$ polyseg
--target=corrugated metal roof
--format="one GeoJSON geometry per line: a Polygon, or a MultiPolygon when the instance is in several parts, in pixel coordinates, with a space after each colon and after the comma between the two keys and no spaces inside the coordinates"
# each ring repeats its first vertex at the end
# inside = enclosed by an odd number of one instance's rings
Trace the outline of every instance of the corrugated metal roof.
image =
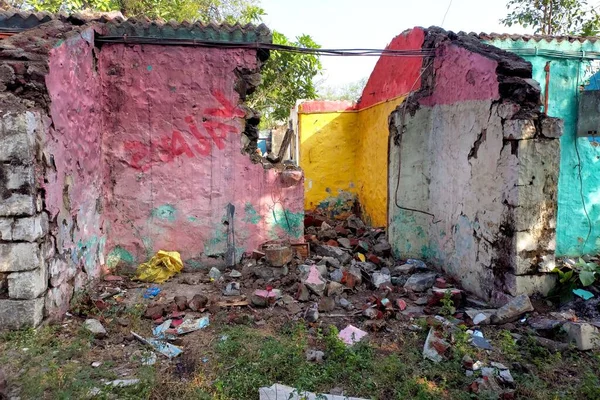
{"type": "Polygon", "coordinates": [[[541,35],[513,34],[487,33],[470,33],[470,35],[476,36],[482,40],[488,41],[497,40],[510,41],[508,40],[517,41],[526,41],[539,42],[543,41],[550,42],[555,41],[560,42],[564,41],[585,43],[583,42],[590,42],[594,43],[600,39],[600,37],[587,37],[577,36],[561,35],[557,36],[541,35]]]}

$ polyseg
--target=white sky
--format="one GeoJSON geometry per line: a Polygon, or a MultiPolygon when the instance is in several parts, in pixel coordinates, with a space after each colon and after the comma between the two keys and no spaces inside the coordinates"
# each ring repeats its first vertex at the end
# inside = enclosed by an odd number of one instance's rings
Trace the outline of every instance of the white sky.
{"type": "MultiPolygon", "coordinates": [[[[324,48],[384,48],[396,36],[405,30],[417,26],[428,27],[433,25],[440,26],[451,0],[302,0],[260,0],[267,14],[263,20],[270,28],[281,32],[290,38],[305,33],[310,35],[324,48]]],[[[506,15],[506,0],[453,0],[442,28],[446,30],[472,32],[532,33],[520,27],[505,27],[500,24],[499,20],[506,15]]],[[[325,70],[322,78],[327,86],[340,86],[369,76],[378,57],[320,57],[325,70]]]]}

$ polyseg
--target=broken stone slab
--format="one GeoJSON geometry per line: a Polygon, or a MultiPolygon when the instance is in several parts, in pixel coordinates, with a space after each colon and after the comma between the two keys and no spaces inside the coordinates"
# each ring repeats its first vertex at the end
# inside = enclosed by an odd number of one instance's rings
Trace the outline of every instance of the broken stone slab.
{"type": "Polygon", "coordinates": [[[107,332],[103,325],[97,320],[95,319],[88,319],[86,320],[85,320],[83,325],[85,329],[86,329],[92,333],[96,338],[104,338],[107,334],[107,332]]]}
{"type": "Polygon", "coordinates": [[[351,249],[352,247],[350,239],[346,238],[338,238],[337,240],[340,245],[341,246],[347,249],[351,249]]]}
{"type": "Polygon", "coordinates": [[[558,320],[541,317],[537,317],[529,320],[529,324],[533,329],[538,330],[552,330],[561,326],[565,322],[558,320]]]}
{"type": "Polygon", "coordinates": [[[358,267],[354,266],[350,266],[347,271],[344,271],[344,277],[342,283],[344,283],[347,287],[352,288],[362,284],[362,272],[358,267]]]}
{"type": "Polygon", "coordinates": [[[579,350],[585,351],[600,348],[600,330],[589,323],[568,322],[563,325],[563,329],[566,331],[570,341],[574,342],[579,350]]]}
{"type": "Polygon", "coordinates": [[[347,224],[348,228],[352,229],[355,231],[362,229],[365,229],[366,227],[362,220],[356,216],[352,215],[347,218],[347,224]]]}
{"type": "Polygon", "coordinates": [[[318,307],[316,304],[306,309],[304,317],[307,322],[312,323],[316,322],[317,321],[319,317],[319,312],[318,307]]]}
{"type": "Polygon", "coordinates": [[[367,400],[363,398],[350,397],[343,395],[319,394],[303,391],[287,386],[279,384],[275,384],[270,387],[263,387],[259,389],[259,400],[272,400],[276,399],[295,400],[367,400]]]}
{"type": "Polygon", "coordinates": [[[327,287],[327,296],[332,297],[342,294],[345,288],[346,287],[342,284],[338,282],[333,281],[329,283],[327,287]]]}
{"type": "Polygon", "coordinates": [[[438,363],[444,360],[444,355],[446,351],[450,348],[450,344],[447,341],[440,337],[438,332],[432,327],[429,332],[424,345],[423,352],[423,357],[432,361],[438,363]]]}
{"type": "Polygon", "coordinates": [[[413,274],[407,281],[404,286],[405,289],[409,289],[415,292],[423,292],[427,290],[433,286],[436,280],[437,274],[433,272],[427,273],[421,273],[413,274]]]}
{"type": "Polygon", "coordinates": [[[321,273],[317,267],[317,266],[312,265],[307,277],[302,282],[308,289],[314,293],[319,296],[323,295],[326,288],[327,282],[322,279],[321,273]]]}
{"type": "Polygon", "coordinates": [[[348,264],[352,260],[352,256],[346,251],[338,247],[331,246],[325,245],[316,246],[315,251],[316,254],[321,256],[330,257],[336,258],[342,265],[348,264]]]}
{"type": "Polygon", "coordinates": [[[390,287],[392,286],[391,281],[391,275],[380,272],[374,272],[372,276],[372,282],[375,287],[379,289],[383,286],[387,286],[390,287]]]}
{"type": "Polygon", "coordinates": [[[335,270],[331,272],[329,276],[332,281],[339,283],[341,283],[343,279],[344,275],[343,270],[341,269],[335,269],[335,270]]]}
{"type": "Polygon", "coordinates": [[[502,324],[515,321],[521,316],[526,313],[534,310],[532,303],[527,295],[521,295],[514,298],[508,303],[503,306],[504,307],[499,308],[495,314],[491,316],[491,323],[496,324],[502,324]]]}
{"type": "Polygon", "coordinates": [[[381,256],[388,256],[391,254],[391,250],[392,250],[391,246],[386,240],[382,240],[373,246],[373,251],[376,255],[381,256]]]}
{"type": "Polygon", "coordinates": [[[394,267],[392,271],[394,275],[407,275],[413,273],[415,270],[415,266],[411,264],[405,264],[394,267]]]}
{"type": "Polygon", "coordinates": [[[312,362],[322,363],[324,359],[325,355],[326,354],[322,351],[312,349],[308,349],[305,354],[306,358],[307,361],[312,362]]]}
{"type": "Polygon", "coordinates": [[[252,304],[258,307],[266,307],[275,303],[277,299],[281,298],[282,294],[281,290],[277,289],[273,289],[268,291],[266,290],[255,290],[251,297],[252,304]]]}
{"type": "Polygon", "coordinates": [[[290,245],[277,245],[273,244],[265,247],[264,249],[265,257],[267,261],[271,266],[276,267],[281,267],[285,265],[291,261],[293,257],[293,251],[290,245]]]}
{"type": "Polygon", "coordinates": [[[316,264],[319,265],[324,265],[328,267],[336,268],[340,268],[341,267],[341,263],[335,258],[331,257],[324,257],[316,264]]]}
{"type": "Polygon", "coordinates": [[[475,325],[486,325],[490,323],[491,318],[497,311],[497,309],[475,309],[469,308],[465,309],[465,313],[472,319],[475,325]]]}
{"type": "Polygon", "coordinates": [[[508,369],[504,369],[499,371],[498,377],[501,382],[509,386],[513,386],[515,382],[513,377],[508,369]]]}
{"type": "Polygon", "coordinates": [[[338,333],[338,338],[346,344],[350,346],[360,341],[369,334],[366,332],[352,325],[348,325],[348,326],[338,333]]]}

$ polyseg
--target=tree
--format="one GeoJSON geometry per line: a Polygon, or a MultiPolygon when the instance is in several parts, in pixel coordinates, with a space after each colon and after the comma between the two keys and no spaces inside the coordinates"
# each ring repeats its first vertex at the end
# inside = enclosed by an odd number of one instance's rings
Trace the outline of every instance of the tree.
{"type": "MultiPolygon", "coordinates": [[[[284,121],[288,118],[290,111],[299,99],[313,99],[317,97],[317,92],[313,79],[322,69],[318,56],[309,54],[302,54],[290,52],[273,51],[262,70],[262,84],[249,98],[250,106],[259,110],[263,115],[260,126],[264,128],[272,127],[278,122],[284,121]]],[[[321,48],[309,35],[302,35],[291,41],[284,35],[274,30],[273,35],[273,42],[277,44],[307,48],[321,48]]]]}
{"type": "Polygon", "coordinates": [[[500,22],[507,26],[511,26],[515,23],[526,28],[530,26],[534,28],[536,34],[551,35],[560,35],[567,34],[572,35],[595,36],[600,30],[600,15],[596,8],[589,6],[587,0],[509,0],[507,7],[510,13],[503,19],[500,22]]]}
{"type": "Polygon", "coordinates": [[[320,85],[318,89],[318,98],[326,100],[343,100],[355,102],[358,102],[366,85],[368,78],[365,77],[357,81],[342,86],[334,87],[330,86],[320,85]]]}
{"type": "MultiPolygon", "coordinates": [[[[265,12],[260,6],[259,0],[7,0],[10,5],[23,9],[32,9],[37,11],[62,12],[70,13],[84,10],[97,11],[119,11],[126,17],[138,17],[143,16],[155,19],[197,22],[240,23],[260,23],[265,12]]],[[[299,99],[315,99],[317,95],[313,79],[321,70],[321,64],[317,55],[277,51],[272,51],[262,71],[263,80],[261,85],[248,99],[250,105],[262,113],[261,126],[272,127],[276,122],[285,121],[288,117],[291,109],[299,99]]],[[[281,33],[273,31],[273,43],[308,48],[320,48],[309,35],[304,34],[291,41],[281,33]]]]}

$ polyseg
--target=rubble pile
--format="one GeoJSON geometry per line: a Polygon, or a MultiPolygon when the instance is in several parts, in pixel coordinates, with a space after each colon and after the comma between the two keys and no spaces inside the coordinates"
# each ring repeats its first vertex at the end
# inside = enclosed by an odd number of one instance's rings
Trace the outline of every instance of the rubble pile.
{"type": "MultiPolygon", "coordinates": [[[[465,337],[474,354],[494,355],[499,346],[493,338],[495,328],[509,331],[515,343],[526,336],[552,351],[562,351],[575,347],[581,350],[600,348],[598,294],[587,300],[579,298],[559,308],[545,299],[531,299],[525,295],[517,296],[501,308],[493,308],[462,290],[454,281],[420,260],[412,259],[399,260],[394,258],[384,229],[367,227],[355,214],[343,220],[331,220],[317,214],[310,214],[306,216],[305,243],[292,243],[277,240],[265,243],[231,270],[216,264],[203,272],[183,273],[164,285],[136,285],[145,291],[143,296],[146,306],[143,317],[152,320],[155,327],[151,336],[130,332],[135,339],[169,358],[176,357],[183,352],[179,335],[208,327],[208,319],[225,310],[229,324],[250,323],[261,326],[274,315],[284,315],[287,320],[304,320],[311,327],[330,325],[338,326],[340,340],[350,346],[359,341],[374,337],[401,332],[420,332],[423,336],[423,358],[440,364],[455,356],[454,345],[465,337]]],[[[498,398],[511,399],[515,392],[515,383],[509,368],[499,363],[473,359],[467,356],[463,360],[464,373],[473,379],[468,390],[478,396],[492,391],[498,398]]],[[[107,276],[100,287],[101,294],[92,299],[96,308],[127,294],[137,286],[118,277],[107,276]]],[[[104,338],[107,334],[102,325],[88,319],[84,325],[98,338],[104,338]]],[[[328,355],[319,349],[307,349],[306,359],[320,364],[328,355]]]]}

